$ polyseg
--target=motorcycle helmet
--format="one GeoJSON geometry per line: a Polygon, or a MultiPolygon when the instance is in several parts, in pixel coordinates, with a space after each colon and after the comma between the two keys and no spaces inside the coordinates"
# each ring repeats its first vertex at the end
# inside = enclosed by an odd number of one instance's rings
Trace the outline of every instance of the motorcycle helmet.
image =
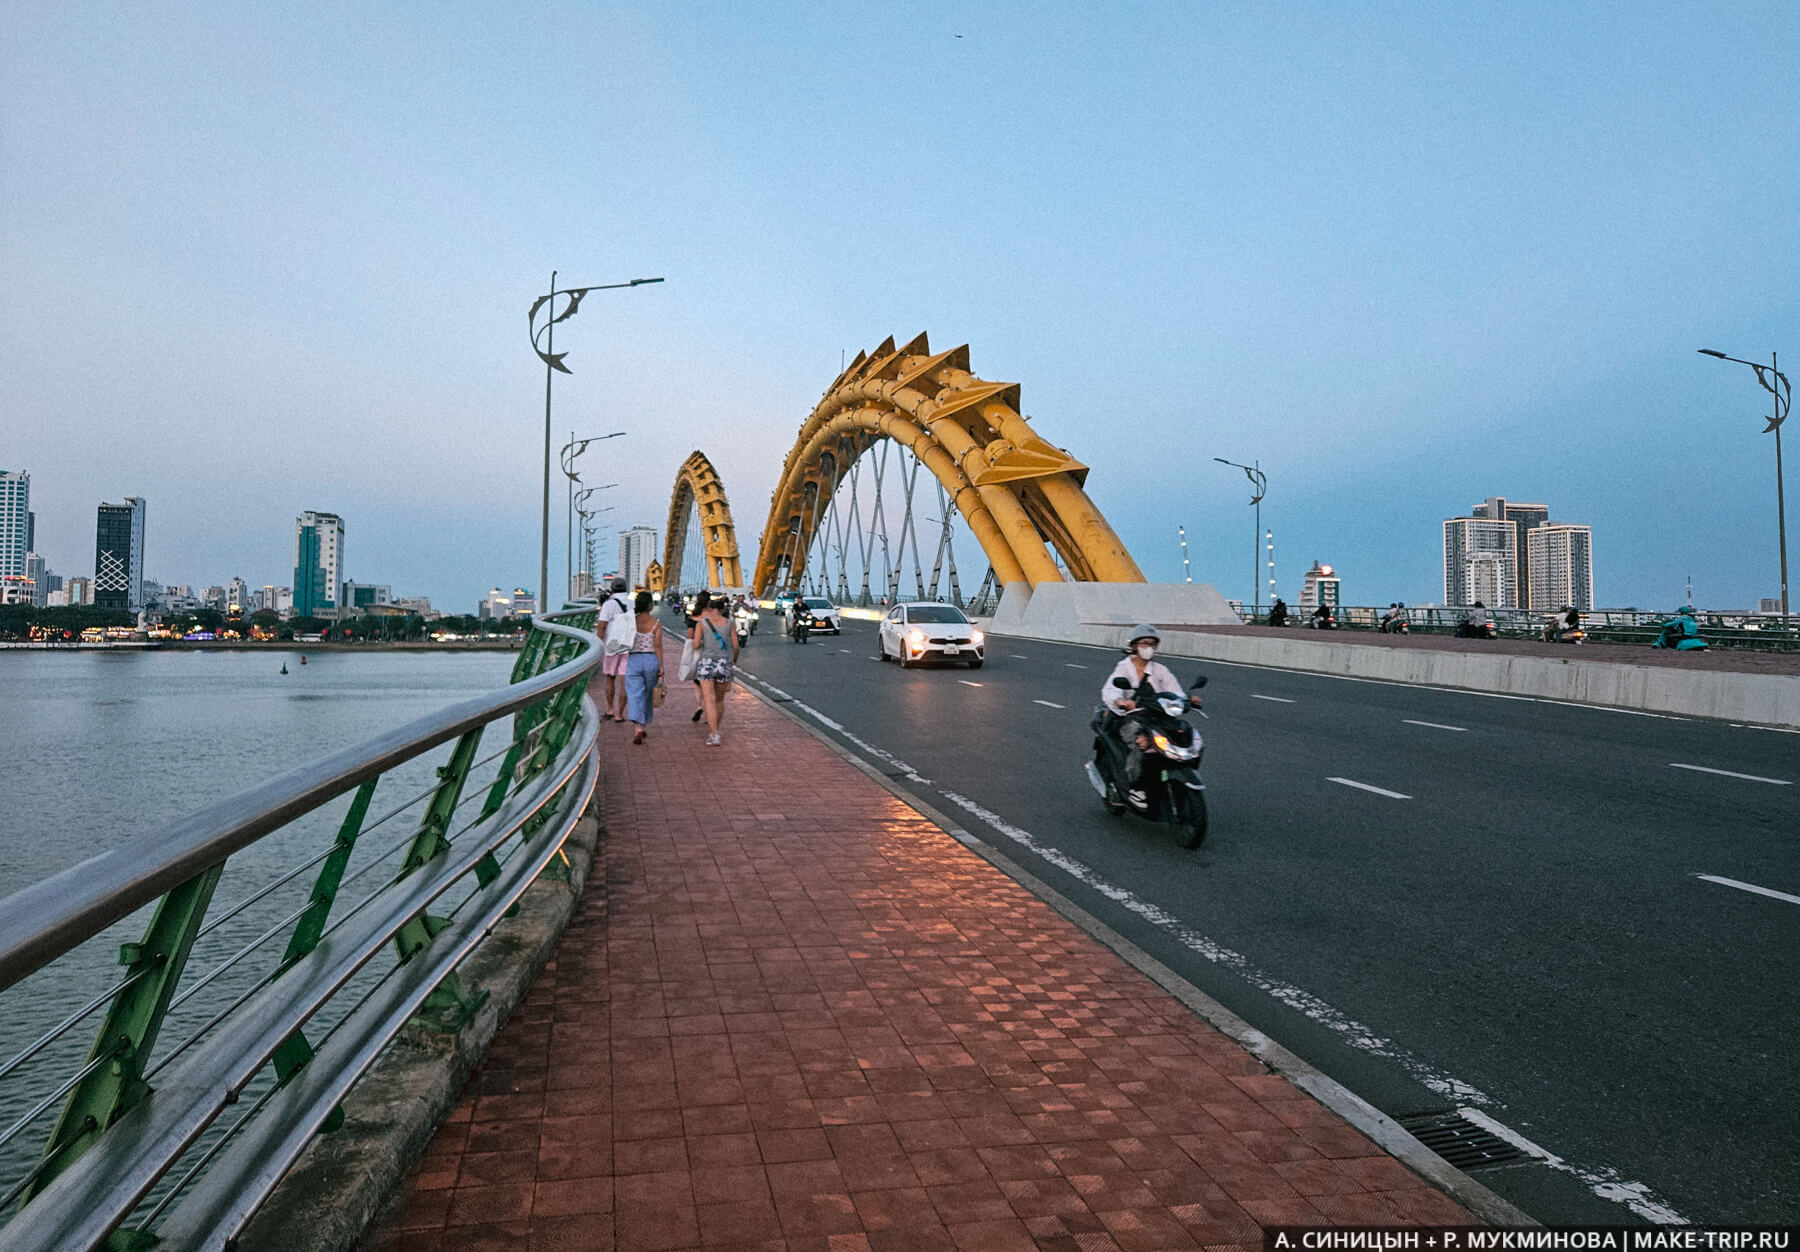
{"type": "Polygon", "coordinates": [[[1132,634],[1128,642],[1128,646],[1133,647],[1141,641],[1146,639],[1155,644],[1160,644],[1160,634],[1153,625],[1146,623],[1141,623],[1133,628],[1132,634]]]}

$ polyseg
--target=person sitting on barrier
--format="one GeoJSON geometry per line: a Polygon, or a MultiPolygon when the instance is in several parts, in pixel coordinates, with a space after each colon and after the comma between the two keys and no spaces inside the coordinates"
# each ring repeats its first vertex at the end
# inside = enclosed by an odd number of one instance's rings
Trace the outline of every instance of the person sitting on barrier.
{"type": "Polygon", "coordinates": [[[1708,644],[1700,636],[1700,630],[1693,606],[1683,606],[1676,616],[1663,624],[1652,646],[1686,651],[1707,650],[1708,644]]]}
{"type": "Polygon", "coordinates": [[[1176,676],[1165,666],[1153,660],[1161,637],[1153,626],[1145,622],[1134,627],[1127,654],[1107,677],[1102,688],[1102,702],[1115,718],[1112,728],[1118,740],[1126,746],[1124,781],[1135,802],[1142,802],[1144,796],[1135,788],[1141,776],[1144,751],[1150,746],[1148,736],[1138,720],[1129,715],[1138,708],[1136,698],[1141,684],[1147,681],[1153,691],[1188,698],[1176,676]],[[1121,678],[1130,684],[1128,690],[1113,686],[1113,680],[1121,678]]]}

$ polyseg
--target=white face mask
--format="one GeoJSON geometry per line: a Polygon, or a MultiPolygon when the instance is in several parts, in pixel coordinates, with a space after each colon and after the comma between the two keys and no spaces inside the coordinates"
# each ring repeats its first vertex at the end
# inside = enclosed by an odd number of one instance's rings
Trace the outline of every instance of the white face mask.
{"type": "Polygon", "coordinates": [[[1137,656],[1146,661],[1152,659],[1156,651],[1155,647],[1151,645],[1140,645],[1135,648],[1137,656]]]}

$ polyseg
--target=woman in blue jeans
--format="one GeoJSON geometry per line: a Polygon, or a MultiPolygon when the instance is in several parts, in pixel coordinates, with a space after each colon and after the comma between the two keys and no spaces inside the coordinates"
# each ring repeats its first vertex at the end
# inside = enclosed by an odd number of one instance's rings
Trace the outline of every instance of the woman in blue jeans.
{"type": "Polygon", "coordinates": [[[643,744],[654,710],[653,693],[660,677],[660,658],[664,628],[652,613],[653,597],[649,591],[640,591],[635,598],[635,634],[626,659],[625,682],[627,717],[635,726],[633,744],[643,744]]]}

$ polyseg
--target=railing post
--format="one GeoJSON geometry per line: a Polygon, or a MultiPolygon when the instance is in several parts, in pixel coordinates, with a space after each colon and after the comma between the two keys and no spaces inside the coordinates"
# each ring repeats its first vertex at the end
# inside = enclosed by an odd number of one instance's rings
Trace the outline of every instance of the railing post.
{"type": "MultiPolygon", "coordinates": [[[[426,808],[396,880],[402,879],[439,855],[448,847],[446,832],[469,774],[481,736],[481,728],[468,732],[459,739],[448,763],[438,768],[440,782],[426,808]]],[[[427,1009],[448,1010],[459,1024],[473,1014],[487,998],[487,992],[466,990],[454,970],[438,986],[424,1004],[427,1009]]],[[[449,920],[423,911],[403,924],[394,939],[399,961],[404,964],[428,944],[449,920]]]]}
{"type": "Polygon", "coordinates": [[[223,869],[221,862],[168,892],[159,902],[142,941],[121,945],[119,960],[133,980],[112,1001],[89,1056],[90,1063],[112,1057],[73,1087],[44,1151],[45,1166],[21,1200],[26,1203],[85,1150],[118,1117],[140,1102],[152,1090],[141,1077],[223,869]]]}

